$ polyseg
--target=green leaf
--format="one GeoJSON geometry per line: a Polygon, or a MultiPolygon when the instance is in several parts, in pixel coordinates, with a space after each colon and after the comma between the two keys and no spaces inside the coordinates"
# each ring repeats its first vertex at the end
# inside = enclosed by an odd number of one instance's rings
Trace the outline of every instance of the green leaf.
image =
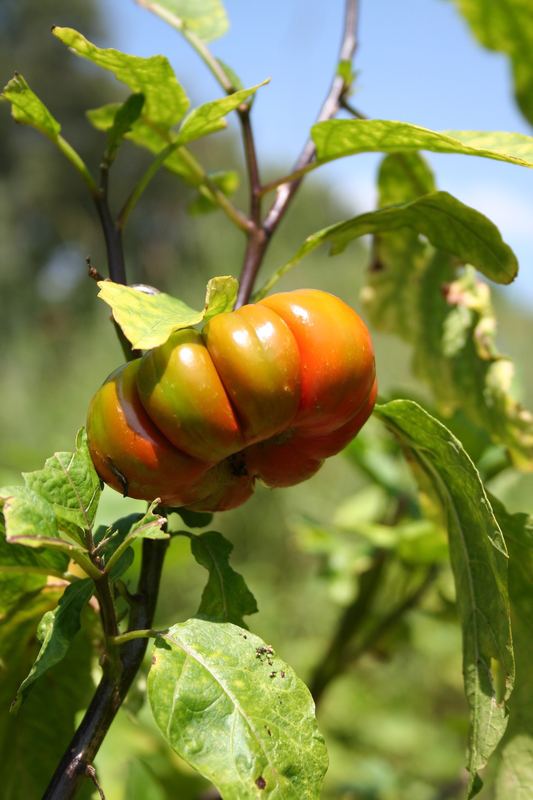
{"type": "Polygon", "coordinates": [[[0,487],[0,504],[3,504],[3,512],[5,519],[7,541],[34,547],[41,547],[44,540],[59,539],[60,534],[52,505],[26,486],[0,487]]]}
{"type": "MultiPolygon", "coordinates": [[[[232,170],[218,171],[206,173],[210,183],[218,188],[227,196],[233,195],[239,187],[240,178],[238,173],[232,170]]],[[[205,193],[200,187],[200,190],[194,199],[189,204],[187,210],[192,215],[209,213],[219,208],[212,197],[211,193],[205,193]]]]}
{"type": "MultiPolygon", "coordinates": [[[[440,412],[449,416],[459,408],[473,424],[489,433],[494,441],[506,446],[518,468],[533,469],[533,418],[510,394],[513,364],[501,356],[495,345],[496,324],[488,286],[477,278],[470,267],[459,273],[457,262],[445,252],[435,251],[420,240],[415,231],[405,228],[375,235],[373,257],[362,299],[371,325],[384,332],[397,335],[412,345],[414,372],[431,387],[440,412]]],[[[416,154],[389,155],[383,160],[379,175],[380,205],[408,201],[431,188],[432,178],[422,158],[416,154]]]]}
{"type": "Polygon", "coordinates": [[[343,454],[357,469],[370,478],[372,482],[383,488],[388,494],[394,497],[401,495],[404,499],[412,502],[412,498],[409,497],[411,486],[402,463],[395,452],[391,452],[386,442],[364,430],[344,449],[343,454]]]}
{"type": "Polygon", "coordinates": [[[143,94],[145,99],[143,116],[154,124],[166,128],[178,123],[188,109],[189,101],[183,89],[177,80],[168,60],[160,55],[144,58],[126,54],[114,49],[105,49],[99,48],[73,29],[55,26],[52,30],[53,34],[79,56],[88,60],[100,67],[111,72],[117,79],[128,86],[133,92],[143,94]]]}
{"type": "Polygon", "coordinates": [[[173,331],[195,325],[203,319],[203,313],[192,309],[180,300],[164,293],[150,295],[133,288],[121,285],[107,280],[97,282],[100,289],[98,297],[112,307],[113,317],[135,349],[149,349],[165,342],[173,331]]]}
{"type": "Polygon", "coordinates": [[[30,88],[26,81],[20,74],[16,73],[14,77],[5,87],[0,98],[11,103],[11,112],[14,119],[19,123],[33,127],[52,141],[80,174],[92,193],[96,193],[96,185],[85,164],[77,152],[72,147],[60,134],[61,128],[60,124],[53,116],[44,104],[30,88]]]}
{"type": "Polygon", "coordinates": [[[209,280],[207,287],[206,294],[204,312],[204,320],[207,321],[218,314],[232,311],[236,301],[239,285],[237,280],[232,276],[219,276],[209,280]]]}
{"type": "MultiPolygon", "coordinates": [[[[141,118],[134,123],[125,138],[157,155],[176,139],[177,134],[171,133],[170,129],[160,130],[153,127],[141,118]]],[[[192,155],[187,151],[185,156],[184,149],[180,148],[171,152],[164,162],[164,167],[178,175],[190,185],[197,186],[199,182],[197,173],[203,171],[192,155]],[[191,167],[191,163],[197,167],[191,167]]],[[[115,115],[120,107],[120,104],[112,103],[87,112],[87,116],[92,125],[99,130],[108,132],[112,126],[115,115]]]]}
{"type": "Polygon", "coordinates": [[[130,546],[135,540],[144,538],[153,539],[168,539],[169,535],[163,527],[166,522],[166,518],[154,513],[154,509],[158,504],[158,500],[152,502],[145,514],[133,514],[116,521],[112,526],[99,528],[95,537],[95,542],[100,546],[103,557],[112,579],[115,580],[121,576],[131,564],[133,560],[133,552],[130,546]]]}
{"type": "Polygon", "coordinates": [[[138,539],[169,539],[169,534],[163,528],[166,522],[166,518],[155,513],[153,509],[157,507],[158,501],[153,501],[146,513],[133,523],[125,539],[128,542],[138,539]]]}
{"type": "Polygon", "coordinates": [[[487,217],[445,192],[434,192],[406,203],[384,207],[331,226],[309,236],[293,258],[279,271],[284,273],[293,267],[306,255],[322,244],[329,243],[332,256],[341,253],[350,241],[363,235],[380,233],[403,228],[408,228],[424,236],[436,247],[456,256],[461,263],[470,263],[488,277],[499,283],[509,284],[516,276],[518,269],[518,262],[511,248],[504,242],[498,229],[487,217]]]}
{"type": "Polygon", "coordinates": [[[337,75],[341,77],[346,87],[350,87],[354,80],[355,75],[354,73],[352,60],[348,59],[340,60],[337,66],[337,75]]]}
{"type": "MultiPolygon", "coordinates": [[[[29,550],[24,546],[10,544],[6,541],[3,515],[0,513],[0,625],[24,597],[35,592],[39,593],[46,583],[46,575],[40,568],[52,569],[45,558],[41,559],[41,551],[29,550]]],[[[64,561],[58,566],[62,570],[64,561]]],[[[43,557],[47,551],[42,551],[43,557]]]]}
{"type": "MultiPolygon", "coordinates": [[[[222,69],[226,76],[229,82],[232,86],[234,90],[239,90],[245,88],[243,83],[241,79],[234,69],[224,61],[220,58],[217,57],[216,60],[222,69]]],[[[254,100],[253,96],[249,104],[251,106],[254,100]]]]}
{"type": "Polygon", "coordinates": [[[276,656],[272,648],[257,637],[229,623],[215,623],[194,619],[173,626],[165,636],[157,640],[148,681],[148,693],[154,717],[164,736],[176,752],[203,775],[212,781],[226,800],[254,800],[267,796],[282,797],[286,800],[317,800],[327,766],[326,747],[316,725],[313,701],[308,690],[292,669],[276,656]]]}
{"type": "Polygon", "coordinates": [[[19,687],[12,705],[12,711],[16,711],[20,706],[33,683],[40,679],[42,675],[65,657],[73,639],[80,629],[81,625],[81,614],[84,607],[88,602],[93,593],[94,585],[91,579],[83,579],[68,585],[56,608],[45,613],[39,625],[37,635],[41,643],[41,648],[30,671],[19,687]]]}
{"type": "Polygon", "coordinates": [[[503,536],[475,467],[459,442],[449,430],[412,401],[398,400],[376,407],[376,415],[385,422],[400,442],[417,479],[423,476],[423,483],[431,486],[434,497],[440,504],[447,521],[451,562],[455,580],[458,610],[463,632],[463,667],[466,695],[470,710],[469,750],[467,767],[471,774],[470,798],[476,794],[481,785],[477,773],[485,765],[504,733],[507,725],[506,701],[511,693],[514,673],[507,580],[507,553],[503,536]]]}
{"type": "Polygon", "coordinates": [[[112,162],[121,143],[141,114],[144,105],[145,99],[143,94],[133,94],[121,105],[119,105],[114,115],[113,122],[108,132],[108,138],[106,156],[108,162],[112,162]]]}
{"type": "Polygon", "coordinates": [[[67,555],[59,551],[32,548],[7,542],[3,525],[0,520],[0,573],[6,574],[15,573],[30,573],[34,570],[42,574],[50,574],[63,573],[67,568],[69,559],[67,555]],[[51,573],[45,573],[48,569],[51,573]]]}
{"type": "Polygon", "coordinates": [[[531,673],[531,665],[533,657],[533,642],[531,634],[531,621],[533,617],[533,520],[525,514],[510,514],[498,500],[491,498],[494,511],[505,536],[509,551],[509,588],[511,607],[513,636],[516,664],[516,682],[510,704],[510,719],[501,751],[501,761],[497,778],[497,800],[529,800],[533,783],[533,683],[531,673]]]}
{"type": "Polygon", "coordinates": [[[180,146],[207,135],[220,130],[226,127],[225,116],[240,106],[260,88],[270,82],[267,80],[250,88],[243,89],[219,99],[205,103],[194,109],[185,117],[178,132],[177,142],[180,146]]]}
{"type": "Polygon", "coordinates": [[[490,0],[454,0],[457,7],[469,23],[473,33],[484,46],[492,50],[502,52],[509,56],[512,66],[516,97],[518,104],[526,118],[533,124],[533,67],[531,57],[533,50],[533,17],[529,0],[507,0],[503,2],[495,3],[490,0]]]}
{"type": "Polygon", "coordinates": [[[0,97],[10,102],[12,115],[16,122],[31,126],[56,143],[61,130],[61,125],[53,116],[47,108],[31,89],[22,75],[16,73],[4,88],[0,97]]]}
{"type": "Polygon", "coordinates": [[[209,512],[199,512],[184,508],[180,508],[176,509],[170,509],[179,515],[186,526],[190,528],[201,528],[209,526],[213,519],[213,514],[209,512]]]}
{"type": "Polygon", "coordinates": [[[86,431],[82,429],[78,432],[75,452],[58,452],[46,460],[44,469],[22,474],[27,488],[51,504],[59,529],[69,534],[81,534],[92,527],[101,494],[101,483],[95,469],[88,449],[86,431]]]}
{"type": "Polygon", "coordinates": [[[533,137],[511,132],[447,131],[438,132],[419,126],[407,123],[387,120],[331,120],[315,124],[311,132],[317,151],[318,162],[324,163],[341,157],[364,152],[408,153],[421,150],[479,156],[529,167],[533,167],[533,137]]]}
{"type": "Polygon", "coordinates": [[[195,311],[180,300],[164,293],[150,294],[106,280],[98,282],[100,290],[98,297],[111,306],[114,318],[134,348],[149,349],[164,343],[174,331],[195,325],[203,320],[232,309],[235,300],[238,287],[237,281],[231,276],[221,276],[208,281],[204,311],[195,311]]]}
{"type": "Polygon", "coordinates": [[[228,29],[229,23],[223,3],[219,0],[139,0],[140,4],[164,19],[176,28],[189,30],[204,41],[210,41],[224,35],[228,29]]]}
{"type": "Polygon", "coordinates": [[[256,600],[248,588],[242,576],[233,570],[229,562],[229,558],[234,546],[219,533],[214,531],[210,531],[197,535],[190,535],[191,551],[197,562],[208,570],[209,578],[203,592],[199,608],[195,616],[217,622],[230,622],[243,628],[248,628],[243,619],[244,616],[253,614],[258,612],[256,600]]]}
{"type": "Polygon", "coordinates": [[[41,590],[28,593],[2,620],[0,643],[0,753],[0,781],[2,788],[2,800],[16,800],[42,797],[50,779],[52,770],[61,757],[74,733],[76,714],[89,703],[93,687],[91,673],[92,641],[84,631],[76,639],[63,661],[44,674],[35,686],[17,715],[9,714],[9,707],[18,686],[31,667],[38,648],[35,632],[39,619],[57,604],[60,592],[56,587],[47,586],[41,590]]]}
{"type": "Polygon", "coordinates": [[[12,609],[16,607],[20,601],[22,597],[33,592],[39,592],[41,588],[45,586],[47,578],[43,575],[30,572],[7,574],[0,570],[0,627],[6,615],[10,613],[12,609]]]}

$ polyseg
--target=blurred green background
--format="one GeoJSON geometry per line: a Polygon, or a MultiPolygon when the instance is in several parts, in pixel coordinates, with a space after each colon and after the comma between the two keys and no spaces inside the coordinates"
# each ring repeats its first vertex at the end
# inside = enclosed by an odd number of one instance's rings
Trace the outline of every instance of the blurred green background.
{"type": "MultiPolygon", "coordinates": [[[[86,275],[86,256],[105,274],[105,254],[94,212],[77,175],[47,141],[11,122],[7,106],[0,108],[0,266],[2,390],[0,409],[0,482],[17,482],[20,471],[37,468],[52,451],[71,448],[92,392],[123,358],[105,306],[96,299],[96,286],[86,275]]],[[[467,714],[462,692],[460,633],[455,619],[450,575],[445,569],[419,609],[411,612],[331,687],[320,705],[319,720],[332,760],[323,797],[350,800],[441,800],[462,796],[467,714]]],[[[285,491],[258,490],[247,506],[217,517],[213,524],[235,544],[233,566],[243,573],[261,609],[249,624],[307,680],[344,606],[352,599],[365,564],[365,549],[350,526],[342,526],[354,496],[361,518],[376,516],[385,499],[348,457],[332,458],[312,481],[285,491]],[[327,553],[330,541],[338,542],[334,556],[327,553]]],[[[103,148],[103,138],[85,122],[84,110],[122,96],[116,84],[73,57],[46,33],[53,21],[79,29],[89,38],[112,45],[113,31],[106,32],[94,2],[3,0],[0,10],[0,70],[4,83],[16,67],[62,122],[64,133],[95,169],[103,148]]],[[[220,213],[192,217],[186,212],[195,195],[171,175],[162,173],[151,185],[131,221],[126,241],[129,280],[147,282],[200,307],[206,281],[216,274],[239,274],[243,239],[220,213]]],[[[96,761],[107,800],[199,799],[207,787],[165,745],[140,702],[143,675],[96,761]]],[[[332,185],[317,180],[302,190],[271,247],[263,275],[288,259],[308,234],[347,215],[332,185]]],[[[361,243],[330,261],[322,250],[308,258],[279,288],[307,285],[336,292],[357,309],[368,252],[361,243]]],[[[157,621],[160,626],[186,619],[196,611],[206,573],[192,560],[186,540],[173,541],[163,582],[157,621]]],[[[495,289],[500,348],[517,363],[516,392],[527,407],[533,405],[533,372],[531,368],[532,316],[495,289]]],[[[394,338],[375,335],[380,392],[425,398],[425,389],[409,374],[410,350],[394,338]]],[[[242,168],[240,143],[228,134],[199,142],[194,151],[208,169],[242,168]]],[[[491,489],[513,510],[532,510],[532,480],[507,471],[492,482],[491,489]]],[[[113,171],[116,203],[149,161],[148,156],[126,144],[113,171]]],[[[99,515],[105,523],[143,506],[106,490],[99,515]]],[[[396,455],[377,425],[370,422],[364,437],[396,455]]],[[[399,577],[390,573],[381,602],[394,602],[399,577]]]]}

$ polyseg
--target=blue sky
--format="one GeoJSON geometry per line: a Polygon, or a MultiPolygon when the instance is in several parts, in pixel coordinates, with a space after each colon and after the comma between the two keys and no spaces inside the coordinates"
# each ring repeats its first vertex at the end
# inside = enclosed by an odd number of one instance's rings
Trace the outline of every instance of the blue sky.
{"type": "MultiPolygon", "coordinates": [[[[504,130],[531,134],[531,130],[514,105],[509,66],[506,57],[479,48],[450,0],[362,0],[358,50],[354,64],[358,74],[354,104],[371,117],[407,121],[438,130],[447,129],[504,130]]],[[[268,4],[257,0],[226,0],[231,26],[228,35],[210,45],[215,54],[233,67],[246,86],[270,77],[272,82],[262,90],[254,106],[254,123],[261,162],[278,162],[287,172],[298,154],[329,85],[336,62],[344,5],[343,0],[269,0],[268,4]]],[[[531,170],[478,158],[429,154],[428,158],[436,173],[439,186],[488,215],[500,228],[504,239],[513,247],[520,261],[521,273],[509,291],[514,299],[531,307],[533,300],[533,176],[531,170]]],[[[108,44],[141,56],[162,52],[171,60],[178,78],[197,103],[219,96],[221,90],[180,35],[130,0],[101,1],[109,22],[108,44]]],[[[370,154],[344,159],[322,168],[307,180],[329,177],[353,213],[374,207],[374,181],[379,156],[370,154]]]]}

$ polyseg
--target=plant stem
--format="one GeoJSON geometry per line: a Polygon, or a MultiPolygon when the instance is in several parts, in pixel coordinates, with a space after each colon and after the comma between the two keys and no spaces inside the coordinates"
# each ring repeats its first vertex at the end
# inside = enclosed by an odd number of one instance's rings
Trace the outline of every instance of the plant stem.
{"type": "Polygon", "coordinates": [[[357,109],[343,96],[340,105],[344,109],[355,118],[365,120],[369,119],[369,117],[357,109]]]}
{"type": "Polygon", "coordinates": [[[366,576],[366,580],[361,582],[361,589],[356,599],[344,612],[329,647],[324,656],[315,669],[310,684],[310,690],[317,707],[329,685],[383,637],[386,632],[397,624],[404,615],[418,604],[433,582],[439,569],[434,565],[429,568],[421,582],[414,591],[410,594],[363,637],[362,641],[354,648],[350,649],[351,643],[364,622],[379,585],[380,579],[385,561],[377,562],[366,576]]]}
{"type": "Polygon", "coordinates": [[[381,639],[385,633],[397,624],[406,613],[417,605],[434,581],[438,573],[438,567],[433,565],[427,570],[426,574],[417,588],[404,599],[397,607],[392,610],[390,614],[383,618],[377,626],[371,631],[366,639],[357,647],[351,651],[347,648],[346,659],[346,665],[353,664],[363,653],[368,651],[371,647],[381,639]]]}
{"type": "Polygon", "coordinates": [[[235,207],[224,193],[213,182],[198,163],[192,154],[184,147],[180,149],[180,155],[197,180],[199,188],[205,189],[208,195],[221,209],[232,222],[238,227],[245,232],[249,231],[250,224],[249,220],[240,210],[235,207]]]}
{"type": "MultiPolygon", "coordinates": [[[[142,662],[148,642],[148,638],[136,638],[123,645],[120,651],[121,672],[118,676],[104,673],[86,713],[54,774],[42,800],[69,800],[74,797],[80,782],[86,775],[87,767],[91,765],[121,705],[142,662]]],[[[129,618],[129,630],[151,629],[158,593],[161,573],[168,540],[144,540],[138,590],[129,618]]]]}
{"type": "MultiPolygon", "coordinates": [[[[352,62],[357,44],[358,0],[346,0],[344,30],[339,53],[339,61],[352,62]]],[[[264,222],[265,228],[270,236],[279,224],[300,184],[303,178],[298,178],[289,183],[282,185],[278,189],[276,198],[264,222]]],[[[330,89],[317,118],[317,123],[333,118],[339,111],[341,100],[350,88],[342,74],[336,73],[331,84],[330,89]]],[[[296,163],[293,171],[298,171],[308,166],[314,160],[316,149],[314,143],[309,139],[296,163]]]]}
{"type": "Polygon", "coordinates": [[[365,623],[369,609],[377,591],[386,561],[386,555],[384,551],[377,551],[372,567],[362,575],[360,582],[360,590],[351,604],[347,606],[339,621],[328,648],[314,670],[309,684],[310,690],[316,705],[318,705],[324,692],[329,685],[341,672],[343,667],[346,648],[362,625],[365,623]]]}
{"type": "Polygon", "coordinates": [[[120,671],[120,663],[117,656],[114,640],[119,633],[112,590],[108,575],[104,574],[99,580],[95,581],[95,593],[99,603],[100,613],[105,640],[105,657],[103,663],[104,674],[109,670],[115,673],[120,671]]]}
{"type": "MultiPolygon", "coordinates": [[[[100,606],[107,647],[108,662],[104,664],[103,675],[84,716],[54,773],[42,800],[69,800],[74,797],[81,780],[92,775],[92,763],[142,663],[149,639],[135,637],[118,647],[112,640],[119,635],[111,586],[108,575],[103,573],[84,554],[72,553],[73,557],[80,563],[80,554],[89,564],[83,569],[94,579],[100,606]]],[[[152,540],[144,539],[142,547],[141,564],[137,592],[131,599],[131,606],[128,623],[128,632],[151,629],[157,601],[161,574],[168,540],[152,540]]],[[[107,190],[108,165],[104,162],[101,167],[99,190],[94,198],[99,217],[107,251],[110,278],[118,283],[127,284],[121,229],[113,220],[108,205],[107,190]]],[[[119,329],[115,326],[127,358],[131,359],[135,355],[119,329]]]]}
{"type": "Polygon", "coordinates": [[[159,153],[146,170],[127,199],[117,217],[116,227],[122,232],[126,224],[128,217],[149,184],[167,159],[173,152],[178,151],[182,160],[187,166],[197,183],[198,188],[203,190],[209,197],[226,215],[237,227],[245,232],[249,230],[250,224],[246,216],[239,211],[209,177],[189,151],[177,142],[170,143],[159,153]]]}
{"type": "MultiPolygon", "coordinates": [[[[113,220],[108,201],[108,173],[109,165],[103,160],[100,170],[100,184],[98,192],[93,198],[99,218],[106,248],[109,278],[116,283],[126,285],[127,280],[121,228],[118,223],[113,220]]],[[[130,343],[117,323],[113,319],[113,325],[126,360],[132,360],[138,356],[138,352],[131,349],[130,343]]]]}
{"type": "Polygon", "coordinates": [[[120,284],[126,285],[126,276],[124,256],[120,230],[115,224],[112,218],[108,204],[107,199],[99,194],[95,199],[95,205],[99,217],[102,229],[105,233],[105,242],[107,255],[109,278],[113,281],[120,284]]]}
{"type": "Polygon", "coordinates": [[[98,193],[98,188],[84,161],[69,143],[60,135],[58,135],[55,143],[64,156],[66,157],[79,173],[86,184],[92,196],[95,197],[98,193]]]}
{"type": "Polygon", "coordinates": [[[293,183],[301,179],[307,174],[317,168],[320,164],[315,162],[306,165],[298,169],[294,169],[291,173],[279,177],[262,185],[260,192],[261,196],[265,195],[285,184],[293,183]]]}
{"type": "MultiPolygon", "coordinates": [[[[258,272],[262,263],[271,238],[284,216],[302,181],[304,175],[315,156],[315,145],[310,139],[304,147],[293,169],[293,173],[297,173],[298,177],[280,185],[277,190],[276,196],[258,231],[250,235],[241,272],[239,292],[236,305],[237,308],[249,301],[258,272]]],[[[357,45],[358,0],[346,0],[345,7],[344,26],[339,53],[339,61],[352,61],[357,45]]],[[[341,100],[349,88],[345,78],[336,72],[316,122],[328,120],[336,115],[340,107],[341,100]]],[[[263,192],[260,185],[257,190],[257,201],[263,192]]]]}
{"type": "Polygon", "coordinates": [[[117,635],[112,638],[112,643],[119,646],[135,639],[150,638],[156,638],[167,633],[168,629],[157,630],[153,629],[143,629],[139,630],[127,631],[126,633],[117,635]]]}
{"type": "MultiPolygon", "coordinates": [[[[261,224],[261,181],[259,172],[258,161],[253,130],[251,122],[251,107],[246,104],[237,109],[241,125],[244,145],[245,157],[249,179],[250,202],[249,203],[250,213],[249,215],[255,229],[259,228],[261,224]]],[[[254,231],[253,229],[249,235],[253,235],[254,231]]]]}

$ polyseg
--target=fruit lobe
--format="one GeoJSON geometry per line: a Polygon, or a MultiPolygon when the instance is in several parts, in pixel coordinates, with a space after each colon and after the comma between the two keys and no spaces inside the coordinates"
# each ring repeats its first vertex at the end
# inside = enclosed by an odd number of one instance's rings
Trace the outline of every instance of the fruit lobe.
{"type": "Polygon", "coordinates": [[[207,348],[234,407],[241,426],[244,441],[248,443],[267,438],[283,430],[292,420],[298,408],[300,396],[300,364],[297,344],[288,326],[278,315],[267,308],[259,305],[247,305],[234,312],[216,316],[205,326],[204,335],[207,348]]]}
{"type": "Polygon", "coordinates": [[[136,377],[139,366],[139,359],[118,368],[106,381],[94,397],[89,408],[87,426],[87,433],[91,455],[97,471],[101,478],[112,487],[126,496],[142,499],[160,497],[164,503],[181,505],[182,493],[208,471],[209,465],[187,455],[174,447],[151,421],[140,402],[136,388],[136,377]]]}
{"type": "Polygon", "coordinates": [[[374,353],[368,330],[355,311],[334,295],[314,290],[299,290],[272,295],[259,302],[275,311],[287,323],[297,342],[300,360],[301,376],[301,399],[295,422],[298,426],[311,428],[316,432],[326,433],[338,427],[340,422],[347,421],[360,407],[368,395],[375,378],[374,353]]]}
{"type": "Polygon", "coordinates": [[[147,414],[173,445],[188,454],[211,463],[216,463],[230,454],[241,449],[244,445],[236,414],[201,335],[196,330],[186,329],[174,333],[166,343],[146,353],[141,360],[137,377],[137,388],[140,399],[147,414]]]}

